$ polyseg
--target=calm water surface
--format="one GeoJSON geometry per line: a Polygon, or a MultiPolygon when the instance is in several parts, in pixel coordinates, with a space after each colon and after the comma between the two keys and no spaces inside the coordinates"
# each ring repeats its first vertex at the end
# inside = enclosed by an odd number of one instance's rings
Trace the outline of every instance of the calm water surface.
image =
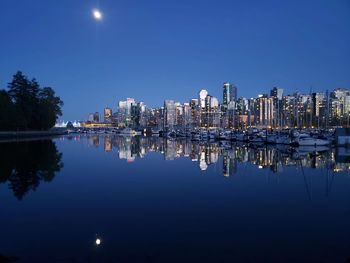
{"type": "Polygon", "coordinates": [[[317,153],[310,149],[294,149],[287,147],[276,147],[237,145],[223,142],[202,144],[184,140],[169,141],[159,138],[134,137],[130,138],[102,136],[72,136],[45,140],[0,143],[0,262],[10,262],[15,259],[19,262],[350,262],[350,151],[346,149],[318,149],[317,153]]]}

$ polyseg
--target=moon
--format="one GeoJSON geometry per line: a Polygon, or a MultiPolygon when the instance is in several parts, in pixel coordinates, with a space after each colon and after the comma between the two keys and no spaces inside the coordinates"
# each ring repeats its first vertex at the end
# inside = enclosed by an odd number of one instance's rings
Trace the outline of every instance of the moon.
{"type": "Polygon", "coordinates": [[[92,12],[94,19],[98,21],[102,20],[102,13],[101,11],[97,9],[93,9],[92,12]]]}

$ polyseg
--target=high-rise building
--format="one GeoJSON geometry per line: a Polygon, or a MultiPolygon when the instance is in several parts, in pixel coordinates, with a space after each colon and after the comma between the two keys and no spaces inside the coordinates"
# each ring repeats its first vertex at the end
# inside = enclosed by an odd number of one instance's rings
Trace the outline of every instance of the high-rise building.
{"type": "Polygon", "coordinates": [[[200,89],[199,96],[199,105],[202,109],[205,108],[205,100],[208,94],[208,91],[203,89],[201,91],[200,89]]]}
{"type": "Polygon", "coordinates": [[[186,128],[193,126],[192,125],[192,110],[190,104],[191,103],[184,103],[183,106],[183,115],[184,125],[182,125],[186,128]]]}
{"type": "Polygon", "coordinates": [[[104,122],[109,123],[112,121],[112,109],[107,107],[105,108],[104,109],[104,122]]]}
{"type": "Polygon", "coordinates": [[[171,130],[173,129],[175,125],[176,115],[176,108],[174,100],[165,100],[164,103],[164,129],[167,130],[171,130]]]}
{"type": "Polygon", "coordinates": [[[296,94],[297,104],[297,110],[296,114],[297,126],[298,128],[311,127],[312,125],[312,118],[313,120],[312,113],[312,96],[308,94],[296,94]]]}
{"type": "Polygon", "coordinates": [[[236,125],[236,114],[235,109],[236,111],[237,91],[237,87],[234,85],[227,82],[226,81],[223,85],[223,101],[221,109],[223,113],[222,117],[222,121],[221,125],[226,128],[234,128],[236,125]]]}
{"type": "Polygon", "coordinates": [[[134,127],[136,127],[135,128],[140,126],[141,112],[141,108],[139,103],[132,103],[131,106],[130,119],[129,126],[134,127]]]}
{"type": "Polygon", "coordinates": [[[247,115],[248,113],[248,99],[247,99],[243,97],[242,98],[238,98],[237,100],[236,107],[237,114],[242,115],[247,115]]]}
{"type": "Polygon", "coordinates": [[[273,100],[272,98],[269,98],[267,94],[263,94],[265,95],[259,95],[256,104],[258,118],[257,119],[257,125],[262,126],[272,126],[273,122],[274,111],[273,100]]]}
{"type": "Polygon", "coordinates": [[[344,98],[344,115],[346,115],[346,116],[350,114],[350,95],[346,95],[344,98]]]}
{"type": "Polygon", "coordinates": [[[199,101],[198,99],[199,105],[198,104],[199,110],[198,108],[199,115],[199,126],[201,127],[205,127],[206,123],[206,99],[208,95],[208,94],[207,90],[202,89],[199,93],[199,101]]]}
{"type": "Polygon", "coordinates": [[[95,112],[93,115],[93,122],[98,123],[99,123],[100,119],[100,117],[99,112],[95,112]]]}
{"type": "Polygon", "coordinates": [[[281,127],[282,125],[282,107],[283,89],[276,87],[274,87],[270,92],[270,96],[273,100],[274,112],[274,117],[272,122],[272,126],[275,127],[281,127]]]}
{"type": "Polygon", "coordinates": [[[346,97],[350,96],[350,91],[345,89],[341,89],[339,88],[330,93],[329,107],[331,120],[331,124],[339,126],[349,122],[349,106],[348,100],[350,100],[346,97]]]}
{"type": "Polygon", "coordinates": [[[132,105],[135,104],[135,100],[132,98],[127,98],[127,100],[125,101],[119,101],[118,108],[118,125],[126,127],[131,125],[131,117],[132,105]]]}
{"type": "Polygon", "coordinates": [[[200,116],[199,103],[198,99],[191,99],[190,103],[191,113],[191,125],[192,127],[196,127],[199,126],[200,120],[200,116]]]}
{"type": "Polygon", "coordinates": [[[282,127],[294,127],[296,124],[296,99],[294,96],[286,95],[288,96],[284,96],[283,95],[281,109],[282,107],[281,116],[281,123],[282,127]]]}
{"type": "Polygon", "coordinates": [[[283,94],[283,89],[278,87],[274,87],[270,92],[270,96],[279,100],[282,100],[283,94]]]}
{"type": "Polygon", "coordinates": [[[138,105],[140,109],[140,114],[139,118],[140,118],[139,122],[140,126],[145,127],[147,126],[148,118],[146,110],[147,108],[144,102],[139,102],[138,105]]]}
{"type": "Polygon", "coordinates": [[[219,102],[217,98],[210,95],[207,95],[205,99],[205,107],[203,111],[202,112],[202,127],[206,127],[209,128],[214,127],[218,127],[220,124],[220,119],[219,102]]]}
{"type": "Polygon", "coordinates": [[[312,96],[312,111],[313,121],[313,125],[317,127],[324,127],[326,124],[326,118],[327,114],[326,110],[327,110],[326,106],[327,100],[326,102],[326,97],[324,93],[313,93],[312,96]]]}
{"type": "Polygon", "coordinates": [[[176,111],[175,116],[175,125],[179,127],[183,127],[184,125],[184,109],[180,102],[176,102],[175,105],[175,110],[176,108],[175,113],[176,111]]]}
{"type": "Polygon", "coordinates": [[[237,98],[237,87],[234,85],[227,82],[226,81],[223,85],[223,106],[225,111],[230,103],[231,101],[236,102],[237,98]]]}
{"type": "Polygon", "coordinates": [[[88,116],[88,120],[89,122],[93,122],[94,120],[94,113],[90,113],[88,116]]]}
{"type": "Polygon", "coordinates": [[[249,100],[245,98],[239,98],[237,99],[236,108],[236,114],[238,117],[238,127],[242,129],[243,129],[249,126],[249,100]]]}

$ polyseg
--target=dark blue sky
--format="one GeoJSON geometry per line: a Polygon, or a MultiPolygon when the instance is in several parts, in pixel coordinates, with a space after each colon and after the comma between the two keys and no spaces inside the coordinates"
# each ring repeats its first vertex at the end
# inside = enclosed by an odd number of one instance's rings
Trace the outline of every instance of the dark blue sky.
{"type": "Polygon", "coordinates": [[[89,112],[100,111],[106,106],[116,108],[117,101],[132,97],[151,106],[162,105],[164,99],[174,99],[182,102],[197,96],[199,89],[204,88],[222,101],[222,82],[229,81],[238,85],[238,96],[251,97],[268,91],[274,86],[281,86],[288,93],[296,90],[308,92],[312,84],[313,90],[322,91],[339,87],[350,88],[350,0],[261,1],[147,0],[142,1],[130,0],[62,0],[58,1],[36,0],[0,0],[0,87],[4,88],[18,69],[31,77],[36,77],[42,85],[51,85],[65,102],[63,119],[85,119],[89,112]],[[102,22],[96,22],[91,15],[91,10],[98,5],[105,16],[102,22]]]}

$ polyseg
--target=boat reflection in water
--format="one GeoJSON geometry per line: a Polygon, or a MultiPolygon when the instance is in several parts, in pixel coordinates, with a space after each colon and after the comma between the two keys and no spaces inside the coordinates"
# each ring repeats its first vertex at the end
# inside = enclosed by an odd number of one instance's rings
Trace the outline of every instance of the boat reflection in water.
{"type": "MultiPolygon", "coordinates": [[[[265,169],[269,169],[274,173],[281,173],[285,167],[291,166],[295,166],[303,168],[320,168],[329,170],[334,172],[338,172],[350,170],[350,149],[344,148],[333,148],[325,146],[314,147],[310,146],[293,147],[284,145],[275,145],[232,143],[224,141],[204,143],[183,139],[170,140],[158,137],[144,137],[138,136],[134,137],[89,135],[91,136],[86,136],[89,146],[99,147],[103,143],[105,152],[116,152],[119,159],[125,159],[130,162],[138,158],[142,158],[149,152],[158,152],[164,155],[164,160],[172,160],[183,157],[188,158],[197,163],[200,170],[205,170],[211,165],[215,164],[220,161],[222,156],[223,169],[222,174],[225,176],[230,176],[237,173],[237,165],[240,163],[247,163],[255,165],[259,168],[265,169]]],[[[81,138],[78,135],[75,139],[81,138]]]]}

